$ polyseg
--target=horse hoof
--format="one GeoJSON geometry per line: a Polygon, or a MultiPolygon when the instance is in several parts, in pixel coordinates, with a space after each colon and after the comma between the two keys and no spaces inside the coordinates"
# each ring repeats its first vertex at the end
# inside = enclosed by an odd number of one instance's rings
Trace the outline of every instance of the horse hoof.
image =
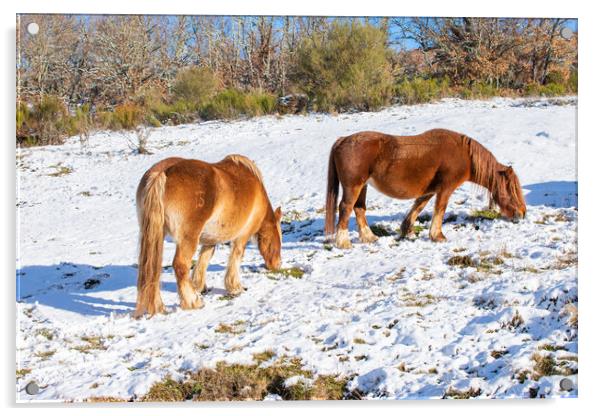
{"type": "Polygon", "coordinates": [[[238,287],[229,289],[228,288],[226,289],[228,294],[228,296],[233,297],[239,296],[245,289],[241,286],[238,287]]]}
{"type": "Polygon", "coordinates": [[[443,242],[447,241],[446,237],[442,235],[437,236],[430,239],[434,242],[443,242]]]}
{"type": "Polygon", "coordinates": [[[191,302],[186,302],[182,301],[180,307],[185,310],[195,309],[199,309],[203,307],[204,307],[204,303],[202,299],[201,298],[197,296],[195,300],[191,302]]]}
{"type": "Polygon", "coordinates": [[[343,242],[338,242],[336,245],[337,248],[342,249],[351,249],[352,247],[352,245],[350,241],[341,241],[343,242]]]}
{"type": "Polygon", "coordinates": [[[374,236],[368,236],[360,237],[360,242],[363,243],[367,243],[367,244],[376,242],[378,239],[379,238],[373,235],[374,236]]]}

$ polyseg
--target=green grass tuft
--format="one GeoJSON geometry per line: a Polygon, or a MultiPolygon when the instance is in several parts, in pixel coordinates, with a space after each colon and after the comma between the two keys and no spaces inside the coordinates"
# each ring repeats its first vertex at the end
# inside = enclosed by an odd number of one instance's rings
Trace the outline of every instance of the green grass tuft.
{"type": "Polygon", "coordinates": [[[21,368],[23,369],[16,370],[16,379],[19,380],[19,379],[24,377],[30,373],[31,373],[32,370],[28,368],[21,368]]]}
{"type": "Polygon", "coordinates": [[[292,267],[290,268],[283,268],[269,272],[269,274],[274,275],[280,275],[286,277],[290,277],[298,279],[302,278],[305,272],[304,270],[298,267],[292,267]]]}
{"type": "Polygon", "coordinates": [[[55,169],[55,172],[48,174],[47,176],[55,177],[59,177],[67,175],[72,173],[73,169],[72,168],[67,166],[62,166],[59,162],[59,164],[51,166],[50,167],[55,169]]]}
{"type": "Polygon", "coordinates": [[[470,215],[473,219],[477,219],[492,220],[497,219],[501,217],[500,213],[494,210],[489,209],[486,209],[482,210],[476,210],[472,211],[470,215]]]}
{"type": "Polygon", "coordinates": [[[413,231],[415,235],[418,235],[423,231],[427,229],[427,227],[420,225],[416,225],[413,227],[413,231]]]}
{"type": "Polygon", "coordinates": [[[386,227],[382,225],[378,224],[374,224],[370,226],[370,228],[374,235],[378,237],[385,237],[394,235],[394,233],[392,232],[386,227]]]}

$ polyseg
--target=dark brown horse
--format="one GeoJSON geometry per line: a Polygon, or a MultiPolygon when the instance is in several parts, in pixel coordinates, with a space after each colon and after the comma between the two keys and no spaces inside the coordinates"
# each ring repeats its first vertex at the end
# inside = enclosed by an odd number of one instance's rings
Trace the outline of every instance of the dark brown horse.
{"type": "Polygon", "coordinates": [[[436,129],[414,136],[396,136],[375,132],[362,132],[338,139],[332,147],[329,160],[326,206],[325,235],[330,239],[334,231],[336,206],[340,181],[343,189],[343,195],[339,207],[339,220],[336,230],[336,246],[340,248],[351,248],[348,232],[348,223],[351,211],[355,211],[360,240],[364,242],[371,242],[377,239],[370,229],[365,216],[367,183],[384,194],[397,199],[415,199],[414,204],[402,223],[400,236],[405,237],[410,231],[418,215],[432,197],[436,195],[435,207],[430,229],[430,238],[434,241],[445,241],[441,228],[445,210],[451,194],[465,181],[470,181],[487,189],[504,216],[514,219],[524,217],[526,209],[519,180],[512,168],[498,163],[494,156],[477,141],[459,133],[442,129],[436,129]]]}
{"type": "Polygon", "coordinates": [[[157,163],[144,174],[137,189],[137,205],[140,228],[140,243],[137,304],[134,316],[138,317],[147,312],[151,315],[165,310],[161,299],[159,282],[162,266],[163,237],[170,235],[176,243],[176,251],[173,263],[182,309],[202,308],[203,302],[196,292],[204,289],[206,269],[217,244],[231,241],[231,252],[225,276],[225,287],[229,294],[236,295],[242,291],[239,275],[239,268],[246,244],[251,237],[256,236],[259,250],[270,270],[280,268],[282,235],[280,227],[281,209],[273,210],[264,187],[261,175],[255,164],[248,158],[238,155],[231,155],[216,164],[178,158],[168,158],[157,163]],[[200,243],[202,247],[191,279],[189,275],[192,258],[200,243]]]}

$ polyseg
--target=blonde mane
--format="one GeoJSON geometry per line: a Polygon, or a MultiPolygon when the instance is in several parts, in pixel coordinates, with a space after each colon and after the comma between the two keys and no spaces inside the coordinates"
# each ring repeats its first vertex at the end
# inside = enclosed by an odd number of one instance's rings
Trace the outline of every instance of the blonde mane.
{"type": "Polygon", "coordinates": [[[234,154],[226,157],[224,160],[228,160],[233,162],[244,166],[248,169],[263,183],[263,178],[261,173],[255,163],[250,159],[244,156],[236,154],[234,154]]]}

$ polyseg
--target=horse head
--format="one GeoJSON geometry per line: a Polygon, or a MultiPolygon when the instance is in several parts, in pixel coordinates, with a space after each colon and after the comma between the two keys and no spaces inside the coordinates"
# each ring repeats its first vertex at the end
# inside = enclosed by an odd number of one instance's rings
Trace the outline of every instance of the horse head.
{"type": "Polygon", "coordinates": [[[502,215],[508,218],[516,220],[524,217],[526,213],[526,205],[518,177],[510,166],[500,165],[496,172],[495,184],[492,191],[492,195],[495,202],[500,208],[502,215]]]}
{"type": "Polygon", "coordinates": [[[282,215],[281,208],[279,207],[273,212],[270,207],[257,235],[258,247],[260,252],[266,263],[266,267],[270,270],[275,270],[281,267],[281,256],[282,234],[280,223],[282,215]]]}

